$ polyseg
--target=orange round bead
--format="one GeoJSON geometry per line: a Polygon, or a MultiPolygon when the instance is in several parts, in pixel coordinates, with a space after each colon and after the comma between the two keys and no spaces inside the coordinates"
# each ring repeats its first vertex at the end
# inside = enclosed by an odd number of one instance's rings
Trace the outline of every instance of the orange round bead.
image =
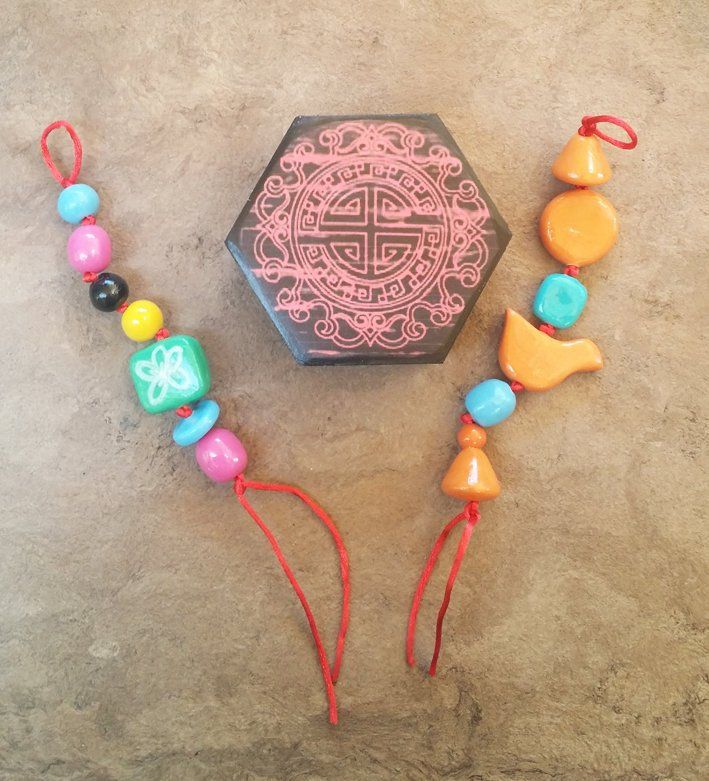
{"type": "Polygon", "coordinates": [[[610,201],[595,191],[586,189],[566,190],[548,203],[541,216],[539,228],[541,240],[549,253],[560,262],[581,267],[597,262],[611,249],[616,240],[618,232],[618,222],[616,212],[610,201]]]}
{"type": "Polygon", "coordinates": [[[485,446],[487,439],[486,431],[480,426],[473,424],[466,424],[457,432],[457,440],[460,447],[463,448],[470,447],[481,448],[485,446]]]}

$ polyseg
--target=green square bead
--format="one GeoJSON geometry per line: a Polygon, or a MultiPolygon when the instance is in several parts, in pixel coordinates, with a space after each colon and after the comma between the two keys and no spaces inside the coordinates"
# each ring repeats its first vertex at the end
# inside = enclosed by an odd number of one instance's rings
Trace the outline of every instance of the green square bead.
{"type": "Polygon", "coordinates": [[[196,401],[206,394],[210,387],[210,372],[205,353],[197,340],[191,336],[176,335],[155,342],[149,346],[134,353],[130,360],[130,373],[140,402],[147,412],[153,414],[168,411],[196,401]]]}

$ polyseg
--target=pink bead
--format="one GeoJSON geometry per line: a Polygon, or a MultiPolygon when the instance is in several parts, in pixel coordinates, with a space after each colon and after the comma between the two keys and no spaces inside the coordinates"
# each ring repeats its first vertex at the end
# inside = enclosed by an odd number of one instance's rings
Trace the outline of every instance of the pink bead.
{"type": "Polygon", "coordinates": [[[208,477],[216,482],[227,482],[232,480],[246,469],[247,463],[247,453],[241,441],[229,430],[222,428],[213,428],[197,442],[195,450],[195,457],[200,468],[208,477]]]}
{"type": "Polygon", "coordinates": [[[91,272],[98,273],[107,268],[111,260],[111,242],[107,232],[97,225],[81,225],[73,231],[68,240],[67,249],[69,264],[79,272],[91,272]]]}

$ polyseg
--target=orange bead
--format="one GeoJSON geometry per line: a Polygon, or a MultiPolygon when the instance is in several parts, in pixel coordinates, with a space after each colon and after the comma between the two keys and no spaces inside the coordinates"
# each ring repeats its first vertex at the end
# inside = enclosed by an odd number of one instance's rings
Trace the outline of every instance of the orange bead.
{"type": "Polygon", "coordinates": [[[558,179],[567,183],[580,186],[600,185],[608,181],[612,175],[612,170],[602,150],[600,142],[595,135],[583,136],[577,132],[573,135],[552,165],[552,173],[558,179]]]}
{"type": "Polygon", "coordinates": [[[457,432],[457,439],[458,443],[461,448],[470,447],[474,447],[481,448],[485,446],[487,438],[486,432],[483,428],[475,424],[466,424],[457,432]]]}
{"type": "Polygon", "coordinates": [[[573,373],[595,371],[602,368],[603,362],[600,350],[590,339],[579,339],[564,341],[556,339],[542,332],[513,310],[508,309],[499,349],[499,365],[508,379],[519,382],[529,391],[543,391],[556,386],[573,373]]]}
{"type": "Polygon", "coordinates": [[[601,259],[614,245],[618,232],[618,224],[616,212],[609,200],[593,190],[577,189],[563,192],[548,203],[541,216],[539,228],[542,242],[549,253],[561,263],[579,266],[589,265],[601,259]]]}
{"type": "Polygon", "coordinates": [[[481,501],[495,499],[500,493],[500,485],[489,459],[482,450],[472,447],[465,447],[456,457],[442,481],[441,488],[444,493],[452,497],[466,501],[481,501]]]}

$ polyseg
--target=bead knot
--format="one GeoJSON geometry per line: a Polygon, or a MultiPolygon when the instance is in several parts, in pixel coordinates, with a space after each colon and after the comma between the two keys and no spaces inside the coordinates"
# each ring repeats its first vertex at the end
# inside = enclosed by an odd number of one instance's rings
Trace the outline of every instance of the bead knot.
{"type": "Polygon", "coordinates": [[[474,523],[478,522],[480,518],[480,514],[478,508],[478,501],[471,501],[466,504],[464,511],[465,517],[470,521],[474,523]]]}
{"type": "Polygon", "coordinates": [[[465,425],[469,425],[473,423],[473,419],[470,413],[466,412],[466,413],[461,414],[459,418],[460,422],[465,425]]]}
{"type": "Polygon", "coordinates": [[[555,328],[551,325],[547,323],[542,323],[539,327],[540,331],[550,336],[553,336],[555,332],[555,328]]]}
{"type": "Polygon", "coordinates": [[[511,388],[514,393],[519,393],[525,391],[524,385],[518,381],[514,380],[509,383],[511,388]]]}
{"type": "Polygon", "coordinates": [[[188,405],[179,406],[175,411],[178,416],[182,418],[186,418],[192,415],[193,409],[188,405]]]}
{"type": "Polygon", "coordinates": [[[85,283],[92,283],[97,280],[98,276],[95,272],[84,272],[82,278],[85,283]]]}
{"type": "Polygon", "coordinates": [[[240,497],[246,493],[246,485],[244,480],[243,475],[239,474],[234,481],[233,489],[236,495],[240,497]]]}
{"type": "Polygon", "coordinates": [[[578,266],[574,265],[567,265],[564,270],[564,274],[576,278],[579,274],[580,270],[578,266]]]}
{"type": "Polygon", "coordinates": [[[170,335],[170,331],[165,328],[160,328],[155,334],[155,340],[162,340],[168,338],[170,335]]]}

